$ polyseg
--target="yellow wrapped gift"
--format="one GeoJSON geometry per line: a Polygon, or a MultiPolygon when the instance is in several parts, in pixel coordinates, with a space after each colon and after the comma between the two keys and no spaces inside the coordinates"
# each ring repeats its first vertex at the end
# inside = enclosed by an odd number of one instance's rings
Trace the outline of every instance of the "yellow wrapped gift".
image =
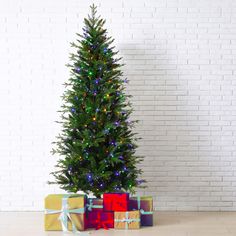
{"type": "Polygon", "coordinates": [[[85,195],[73,194],[49,194],[45,199],[45,218],[44,223],[46,231],[71,231],[75,232],[79,230],[85,230],[85,215],[86,197],[85,195]]]}
{"type": "Polygon", "coordinates": [[[115,212],[114,219],[114,228],[117,229],[139,229],[140,227],[140,211],[129,211],[125,212],[115,212]]]}

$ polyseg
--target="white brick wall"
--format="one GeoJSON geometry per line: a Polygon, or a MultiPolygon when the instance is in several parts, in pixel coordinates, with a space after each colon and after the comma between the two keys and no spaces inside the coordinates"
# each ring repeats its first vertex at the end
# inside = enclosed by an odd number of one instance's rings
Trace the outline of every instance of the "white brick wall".
{"type": "MultiPolygon", "coordinates": [[[[148,181],[148,187],[144,193],[153,195],[156,210],[236,210],[236,57],[236,2],[232,0],[141,0],[117,1],[100,0],[95,2],[100,6],[99,11],[107,20],[106,25],[126,63],[125,72],[130,81],[128,88],[129,93],[133,94],[134,116],[140,120],[137,130],[143,138],[140,144],[139,153],[145,156],[145,161],[142,165],[145,177],[148,181]]],[[[41,210],[43,206],[43,197],[50,192],[59,192],[56,188],[46,184],[49,172],[52,171],[56,158],[50,155],[51,143],[60,129],[53,121],[59,119],[57,111],[61,105],[60,96],[64,89],[62,84],[68,77],[68,71],[64,64],[68,63],[69,43],[75,39],[75,33],[81,30],[83,17],[87,16],[89,1],[79,0],[42,0],[38,1],[22,0],[0,0],[0,95],[1,111],[0,156],[1,160],[0,171],[0,210],[41,210]]]]}

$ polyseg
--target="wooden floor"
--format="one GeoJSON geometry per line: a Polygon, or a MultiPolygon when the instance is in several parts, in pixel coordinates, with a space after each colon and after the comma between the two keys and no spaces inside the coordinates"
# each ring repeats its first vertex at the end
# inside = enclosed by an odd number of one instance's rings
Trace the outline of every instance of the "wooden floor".
{"type": "MultiPolygon", "coordinates": [[[[92,230],[90,231],[91,235],[110,236],[116,235],[119,236],[166,236],[236,236],[236,212],[161,212],[155,213],[155,223],[154,227],[146,227],[139,230],[97,230],[99,231],[92,230]]],[[[45,232],[43,228],[43,212],[0,212],[0,236],[52,236],[73,235],[69,233],[64,234],[61,232],[45,232]]]]}

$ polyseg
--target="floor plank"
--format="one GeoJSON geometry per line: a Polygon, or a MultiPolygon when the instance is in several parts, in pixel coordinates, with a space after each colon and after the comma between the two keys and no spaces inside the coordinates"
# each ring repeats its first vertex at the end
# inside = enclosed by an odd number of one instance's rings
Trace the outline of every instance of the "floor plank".
{"type": "MultiPolygon", "coordinates": [[[[236,236],[236,212],[160,212],[156,212],[154,221],[155,225],[152,227],[144,227],[139,230],[97,230],[99,231],[92,230],[90,231],[91,235],[98,236],[170,236],[236,236]]],[[[69,233],[55,232],[45,232],[43,228],[43,212],[0,212],[0,236],[52,236],[73,235],[69,233]]]]}

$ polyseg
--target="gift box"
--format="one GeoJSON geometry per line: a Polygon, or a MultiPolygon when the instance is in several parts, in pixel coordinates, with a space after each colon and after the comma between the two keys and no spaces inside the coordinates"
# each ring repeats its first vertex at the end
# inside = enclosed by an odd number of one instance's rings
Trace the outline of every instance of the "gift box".
{"type": "Polygon", "coordinates": [[[120,212],[124,211],[128,211],[129,195],[128,193],[104,193],[103,196],[103,207],[104,211],[116,211],[120,212]]]}
{"type": "Polygon", "coordinates": [[[131,197],[129,200],[129,210],[140,210],[141,216],[141,226],[153,226],[153,200],[151,196],[145,196],[141,197],[137,196],[139,197],[131,197]]]}
{"type": "Polygon", "coordinates": [[[103,199],[93,198],[87,198],[87,201],[86,206],[87,212],[102,211],[103,211],[103,199]]]}
{"type": "Polygon", "coordinates": [[[140,227],[140,212],[138,211],[128,211],[126,212],[115,212],[114,221],[114,228],[117,229],[139,229],[140,227]]]}
{"type": "Polygon", "coordinates": [[[94,211],[96,212],[91,212],[88,214],[88,218],[87,223],[88,228],[94,228],[98,229],[102,228],[108,230],[106,229],[113,228],[114,228],[114,212],[108,212],[98,211],[94,211]]]}
{"type": "Polygon", "coordinates": [[[92,214],[94,212],[103,212],[103,199],[93,198],[89,198],[87,199],[86,210],[86,226],[89,228],[93,228],[95,227],[95,223],[94,222],[96,219],[96,215],[92,214]]]}
{"type": "Polygon", "coordinates": [[[75,232],[79,230],[83,230],[86,228],[85,221],[85,212],[86,196],[77,194],[50,194],[45,199],[45,213],[44,222],[45,230],[48,231],[54,230],[55,231],[62,231],[60,230],[66,231],[71,230],[75,232]]]}

